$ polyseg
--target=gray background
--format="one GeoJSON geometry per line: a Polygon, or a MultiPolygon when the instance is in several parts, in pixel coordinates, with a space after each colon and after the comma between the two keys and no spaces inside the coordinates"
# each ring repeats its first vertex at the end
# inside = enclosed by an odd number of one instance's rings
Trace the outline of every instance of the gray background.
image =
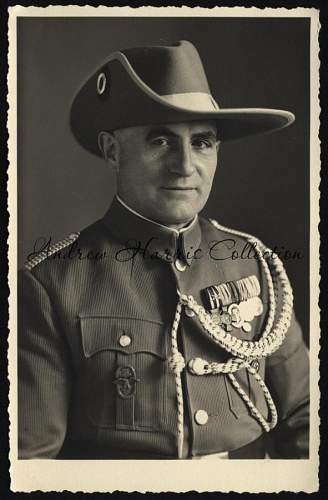
{"type": "Polygon", "coordinates": [[[289,128],[274,134],[250,138],[221,145],[218,169],[210,198],[203,213],[217,219],[223,224],[255,234],[271,247],[278,246],[302,253],[303,259],[284,261],[295,292],[295,308],[306,338],[308,334],[309,296],[309,24],[307,19],[269,18],[265,19],[231,18],[158,18],[18,18],[18,216],[19,266],[33,249],[36,238],[51,237],[54,242],[100,218],[107,209],[115,190],[115,178],[103,161],[85,151],[75,142],[68,125],[69,104],[81,82],[102,63],[111,51],[138,45],[170,43],[180,39],[187,39],[194,43],[200,52],[213,93],[221,107],[270,107],[290,110],[296,114],[296,123],[289,128]]]}

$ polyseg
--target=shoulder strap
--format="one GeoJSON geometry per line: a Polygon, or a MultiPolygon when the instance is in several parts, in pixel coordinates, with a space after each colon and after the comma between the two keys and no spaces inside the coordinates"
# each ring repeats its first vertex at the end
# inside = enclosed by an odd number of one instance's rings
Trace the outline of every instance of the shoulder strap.
{"type": "Polygon", "coordinates": [[[40,263],[48,257],[63,249],[73,243],[79,236],[81,232],[75,232],[66,237],[58,242],[51,245],[50,246],[47,251],[43,251],[39,253],[35,256],[28,260],[25,264],[25,269],[30,270],[40,263]]]}

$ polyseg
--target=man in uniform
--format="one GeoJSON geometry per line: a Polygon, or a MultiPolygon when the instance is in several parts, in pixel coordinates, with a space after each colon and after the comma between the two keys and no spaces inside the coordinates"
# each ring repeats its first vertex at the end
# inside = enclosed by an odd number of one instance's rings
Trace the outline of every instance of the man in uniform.
{"type": "Polygon", "coordinates": [[[190,42],[183,41],[169,47],[159,46],[128,49],[114,54],[83,85],[74,99],[71,110],[71,127],[76,138],[89,152],[102,156],[117,173],[117,194],[105,216],[90,226],[32,257],[19,275],[19,458],[129,459],[265,458],[306,458],[308,454],[308,355],[292,307],[292,291],[281,261],[255,237],[220,226],[215,220],[206,220],[198,215],[208,199],[217,164],[219,142],[285,127],[295,119],[288,111],[265,109],[220,109],[211,94],[198,52],[190,42]],[[252,248],[254,259],[238,259],[246,248],[252,248]]]}

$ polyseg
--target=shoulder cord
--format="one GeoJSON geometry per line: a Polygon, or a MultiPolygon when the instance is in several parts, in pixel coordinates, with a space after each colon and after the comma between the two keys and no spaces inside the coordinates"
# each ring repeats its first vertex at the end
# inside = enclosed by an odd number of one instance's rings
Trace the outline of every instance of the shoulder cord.
{"type": "Polygon", "coordinates": [[[38,253],[33,257],[27,260],[25,264],[25,268],[29,271],[44,260],[48,258],[52,255],[70,245],[80,236],[80,232],[75,232],[66,237],[58,242],[53,244],[46,250],[44,250],[38,253]]]}
{"type": "Polygon", "coordinates": [[[278,256],[272,256],[272,252],[262,242],[251,235],[239,231],[235,231],[220,225],[214,220],[209,221],[218,229],[243,237],[254,246],[258,259],[261,263],[266,277],[269,296],[269,308],[266,326],[259,341],[244,341],[235,337],[227,332],[219,325],[214,322],[210,314],[201,306],[195,300],[192,296],[187,296],[177,291],[179,298],[171,332],[171,345],[172,355],[169,360],[169,364],[175,375],[176,380],[178,411],[178,427],[177,431],[178,447],[178,456],[182,459],[183,431],[183,400],[181,380],[181,373],[185,366],[185,361],[177,346],[177,333],[183,305],[194,312],[206,333],[221,347],[233,355],[226,363],[210,363],[199,358],[190,360],[188,365],[191,372],[196,375],[219,374],[227,374],[231,383],[249,408],[252,416],[256,418],[267,433],[276,426],[278,418],[276,408],[267,386],[259,374],[250,364],[252,360],[269,356],[278,349],[284,340],[291,321],[293,305],[293,294],[291,286],[283,265],[278,256]],[[267,422],[240,385],[233,373],[243,368],[244,368],[256,379],[262,389],[271,415],[271,420],[267,422]],[[276,303],[279,287],[281,287],[282,303],[280,310],[276,315],[276,303]],[[197,371],[192,371],[197,362],[197,371]]]}
{"type": "Polygon", "coordinates": [[[181,315],[182,307],[182,301],[179,299],[176,310],[171,333],[171,345],[172,355],[168,361],[171,369],[175,375],[176,392],[177,398],[178,411],[177,434],[178,457],[182,458],[184,434],[184,416],[183,393],[182,388],[181,373],[185,367],[185,361],[183,355],[179,352],[177,342],[177,333],[181,315]]]}

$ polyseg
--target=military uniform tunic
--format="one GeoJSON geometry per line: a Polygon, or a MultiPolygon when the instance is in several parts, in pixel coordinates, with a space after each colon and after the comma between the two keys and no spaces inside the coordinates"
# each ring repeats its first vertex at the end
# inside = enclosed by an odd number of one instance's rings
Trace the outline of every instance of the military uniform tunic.
{"type": "MultiPolygon", "coordinates": [[[[249,341],[260,338],[266,320],[268,308],[268,289],[263,270],[257,259],[241,257],[246,240],[218,229],[198,215],[186,229],[179,232],[145,219],[127,208],[115,198],[110,208],[103,218],[82,231],[76,240],[34,266],[29,266],[19,273],[19,457],[24,458],[177,458],[177,399],[175,377],[168,362],[171,351],[171,331],[178,300],[177,291],[191,296],[202,305],[201,291],[210,286],[256,275],[260,284],[264,312],[253,319],[249,333],[234,327],[231,334],[249,341]],[[231,258],[233,249],[239,254],[239,258],[231,258]]],[[[263,429],[225,374],[197,376],[188,369],[188,361],[198,357],[208,361],[225,362],[230,355],[208,336],[192,311],[184,307],[178,331],[178,346],[187,364],[181,373],[184,411],[184,458],[191,458],[226,452],[232,457],[235,450],[250,450],[244,458],[258,458],[248,446],[261,440],[263,429]]],[[[268,434],[267,447],[272,457],[293,458],[306,458],[308,453],[308,356],[299,326],[294,317],[284,342],[274,354],[257,362],[258,372],[265,381],[277,406],[279,422],[276,428],[268,434]]],[[[243,368],[235,373],[236,379],[264,417],[269,418],[267,404],[262,390],[256,380],[243,368]]]]}

